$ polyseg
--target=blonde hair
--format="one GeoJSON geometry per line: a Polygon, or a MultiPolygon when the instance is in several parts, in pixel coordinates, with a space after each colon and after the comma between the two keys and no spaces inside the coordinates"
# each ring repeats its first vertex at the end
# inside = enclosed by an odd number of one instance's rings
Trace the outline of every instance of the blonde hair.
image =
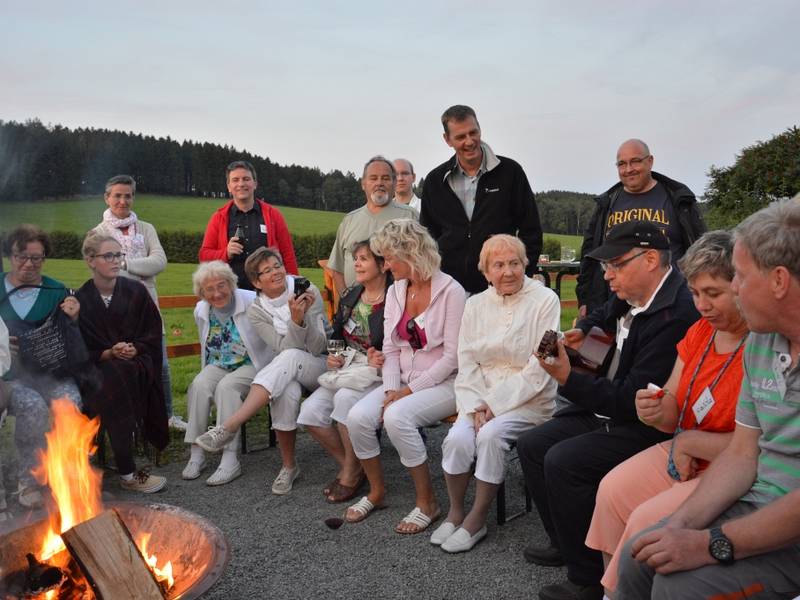
{"type": "Polygon", "coordinates": [[[96,255],[99,251],[100,246],[105,242],[112,242],[121,247],[120,243],[112,236],[92,230],[87,233],[82,245],[82,256],[85,258],[90,258],[96,255]]]}
{"type": "Polygon", "coordinates": [[[212,278],[218,278],[227,282],[232,291],[237,290],[237,277],[229,265],[221,260],[213,260],[215,261],[204,262],[199,265],[192,275],[192,280],[193,292],[198,298],[203,299],[202,288],[203,284],[208,280],[212,278]]]}
{"type": "Polygon", "coordinates": [[[503,250],[510,250],[516,253],[518,257],[526,268],[529,263],[526,252],[526,248],[524,244],[518,237],[507,234],[496,234],[489,237],[484,243],[480,252],[478,266],[479,271],[484,274],[488,273],[490,259],[492,255],[503,250]]]}
{"type": "Polygon", "coordinates": [[[372,253],[384,257],[388,254],[399,260],[407,263],[414,275],[424,280],[429,280],[440,267],[441,261],[436,241],[430,236],[427,229],[416,221],[408,218],[389,220],[384,226],[373,234],[370,239],[370,246],[372,253]]]}

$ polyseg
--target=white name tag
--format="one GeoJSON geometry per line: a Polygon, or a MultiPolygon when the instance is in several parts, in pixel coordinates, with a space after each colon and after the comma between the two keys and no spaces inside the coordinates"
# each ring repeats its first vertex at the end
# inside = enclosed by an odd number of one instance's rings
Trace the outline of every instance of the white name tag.
{"type": "Polygon", "coordinates": [[[425,315],[426,314],[422,313],[413,319],[420,331],[425,329],[425,315]]]}
{"type": "Polygon", "coordinates": [[[692,407],[698,426],[711,410],[716,403],[710,390],[706,387],[692,407]]]}
{"type": "Polygon", "coordinates": [[[247,350],[245,346],[241,344],[237,344],[235,343],[230,346],[232,352],[240,356],[243,356],[247,354],[247,350]]]}
{"type": "Polygon", "coordinates": [[[267,232],[267,228],[265,224],[260,224],[260,232],[264,234],[268,233],[267,232]]]}
{"type": "Polygon", "coordinates": [[[350,334],[352,334],[355,329],[357,325],[355,321],[351,318],[349,318],[343,327],[346,332],[350,334]]]}

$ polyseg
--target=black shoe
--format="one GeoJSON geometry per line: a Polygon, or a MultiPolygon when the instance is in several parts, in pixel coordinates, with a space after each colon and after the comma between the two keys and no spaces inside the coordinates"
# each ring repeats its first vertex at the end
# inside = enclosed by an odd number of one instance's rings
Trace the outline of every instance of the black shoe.
{"type": "Polygon", "coordinates": [[[547,585],[540,590],[539,595],[539,600],[602,600],[604,596],[604,590],[601,584],[584,586],[576,584],[568,580],[562,583],[547,585]]]}
{"type": "Polygon", "coordinates": [[[556,567],[562,566],[565,564],[560,552],[556,547],[549,545],[545,547],[529,544],[523,551],[523,555],[527,561],[541,566],[556,567]]]}

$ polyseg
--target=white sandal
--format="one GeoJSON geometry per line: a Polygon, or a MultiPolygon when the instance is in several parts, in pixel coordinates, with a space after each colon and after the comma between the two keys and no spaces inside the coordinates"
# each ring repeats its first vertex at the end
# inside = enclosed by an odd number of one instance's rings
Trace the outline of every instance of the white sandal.
{"type": "Polygon", "coordinates": [[[370,501],[366,495],[357,502],[349,507],[348,508],[345,514],[345,520],[349,523],[357,523],[366,519],[369,514],[375,510],[379,510],[385,508],[385,505],[379,505],[377,506],[370,501]],[[347,513],[352,510],[358,514],[357,518],[348,518],[347,513]]]}
{"type": "Polygon", "coordinates": [[[432,522],[436,521],[440,516],[441,512],[437,509],[434,515],[429,516],[423,513],[419,507],[415,507],[409,514],[405,516],[395,528],[395,532],[402,534],[417,534],[426,530],[432,522]],[[401,524],[414,524],[418,529],[411,531],[405,531],[398,529],[401,524]]]}

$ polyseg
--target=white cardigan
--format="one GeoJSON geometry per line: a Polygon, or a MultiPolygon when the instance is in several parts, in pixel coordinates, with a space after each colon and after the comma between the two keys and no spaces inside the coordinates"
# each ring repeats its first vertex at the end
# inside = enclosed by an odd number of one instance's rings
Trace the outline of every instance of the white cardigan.
{"type": "MultiPolygon", "coordinates": [[[[256,298],[256,292],[247,290],[235,289],[235,303],[233,317],[234,322],[256,370],[260,370],[274,358],[275,354],[259,336],[246,314],[248,308],[256,298]]],[[[201,368],[205,367],[206,353],[206,342],[209,330],[209,322],[210,304],[204,300],[197,302],[194,312],[194,316],[197,326],[201,348],[201,368]]]]}
{"type": "Polygon", "coordinates": [[[501,415],[514,409],[521,409],[521,418],[534,422],[540,422],[550,417],[554,411],[557,382],[545,372],[534,355],[545,331],[560,329],[560,303],[556,294],[541,283],[525,277],[522,289],[514,295],[500,297],[492,286],[467,300],[460,330],[458,352],[458,373],[455,380],[455,392],[459,416],[471,415],[479,405],[488,405],[495,415],[501,415]]]}

